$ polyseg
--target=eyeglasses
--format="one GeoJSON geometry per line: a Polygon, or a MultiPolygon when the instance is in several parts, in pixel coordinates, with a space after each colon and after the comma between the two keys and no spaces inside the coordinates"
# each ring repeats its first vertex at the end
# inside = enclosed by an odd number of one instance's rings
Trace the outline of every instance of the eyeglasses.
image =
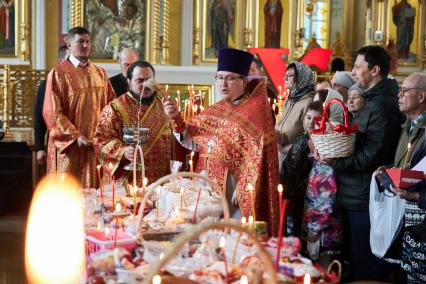
{"type": "Polygon", "coordinates": [[[241,76],[236,77],[230,76],[224,77],[220,76],[215,76],[215,78],[216,82],[221,83],[226,82],[224,83],[231,84],[235,83],[237,79],[241,79],[245,77],[241,76]]]}
{"type": "Polygon", "coordinates": [[[402,97],[406,96],[406,94],[404,93],[408,92],[412,90],[424,90],[421,88],[415,87],[413,88],[400,88],[398,92],[398,97],[400,93],[401,95],[402,93],[402,97]]]}
{"type": "Polygon", "coordinates": [[[295,74],[285,74],[284,79],[285,80],[287,80],[292,77],[295,77],[295,74]]]}

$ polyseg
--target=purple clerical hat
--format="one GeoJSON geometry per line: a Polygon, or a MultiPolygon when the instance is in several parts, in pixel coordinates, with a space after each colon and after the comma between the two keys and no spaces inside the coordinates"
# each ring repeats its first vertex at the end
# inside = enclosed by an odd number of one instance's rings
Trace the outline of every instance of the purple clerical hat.
{"type": "Polygon", "coordinates": [[[251,64],[253,60],[253,55],[247,52],[236,49],[226,48],[224,49],[219,49],[218,58],[218,66],[217,71],[225,71],[237,73],[244,76],[247,76],[249,72],[251,64]]]}

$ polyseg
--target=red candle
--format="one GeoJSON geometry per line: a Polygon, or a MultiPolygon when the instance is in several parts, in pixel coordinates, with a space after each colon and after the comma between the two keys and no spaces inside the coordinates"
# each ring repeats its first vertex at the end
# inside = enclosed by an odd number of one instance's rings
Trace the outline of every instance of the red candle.
{"type": "Polygon", "coordinates": [[[227,279],[229,274],[228,272],[227,261],[225,251],[225,237],[222,236],[220,239],[220,241],[219,245],[221,249],[223,257],[225,267],[226,279],[227,279]]]}
{"type": "Polygon", "coordinates": [[[276,264],[276,268],[278,272],[279,266],[279,262],[281,249],[282,245],[283,233],[283,229],[285,222],[285,213],[287,204],[287,200],[283,200],[282,209],[281,207],[280,216],[278,240],[277,251],[276,264]]]}
{"type": "Polygon", "coordinates": [[[282,201],[283,203],[282,198],[283,188],[281,184],[278,185],[279,201],[279,212],[281,212],[282,208],[282,204],[283,206],[282,201]]]}

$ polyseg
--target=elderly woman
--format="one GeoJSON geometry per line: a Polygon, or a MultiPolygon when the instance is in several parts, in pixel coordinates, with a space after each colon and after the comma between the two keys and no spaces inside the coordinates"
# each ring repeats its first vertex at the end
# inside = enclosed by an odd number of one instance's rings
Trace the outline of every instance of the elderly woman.
{"type": "Polygon", "coordinates": [[[346,104],[347,103],[348,95],[348,89],[357,82],[350,72],[346,71],[337,71],[331,80],[332,88],[341,94],[343,98],[343,102],[346,104]]]}
{"type": "Polygon", "coordinates": [[[355,84],[349,89],[348,94],[348,99],[347,103],[348,111],[354,116],[360,110],[361,110],[364,105],[364,99],[363,95],[365,91],[357,84],[355,84]]]}
{"type": "Polygon", "coordinates": [[[296,139],[298,137],[303,134],[303,118],[308,104],[312,101],[315,94],[314,90],[315,86],[315,81],[313,71],[306,65],[299,62],[294,62],[288,65],[284,78],[285,80],[285,86],[289,92],[289,96],[284,104],[282,112],[275,126],[277,137],[279,163],[280,167],[290,148],[296,139]]]}

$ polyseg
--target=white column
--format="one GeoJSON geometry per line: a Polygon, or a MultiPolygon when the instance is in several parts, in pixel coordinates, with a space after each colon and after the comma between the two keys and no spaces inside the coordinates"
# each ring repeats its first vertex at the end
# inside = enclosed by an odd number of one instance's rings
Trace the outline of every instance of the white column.
{"type": "Polygon", "coordinates": [[[182,3],[182,7],[181,30],[181,50],[180,54],[181,58],[181,65],[188,66],[192,65],[192,59],[193,37],[193,0],[183,0],[182,3]]]}
{"type": "Polygon", "coordinates": [[[32,39],[32,59],[34,63],[33,65],[35,69],[46,69],[46,55],[45,53],[46,49],[45,38],[46,34],[45,13],[45,0],[32,0],[33,5],[33,9],[34,13],[32,13],[31,19],[33,24],[31,29],[32,39]]]}

